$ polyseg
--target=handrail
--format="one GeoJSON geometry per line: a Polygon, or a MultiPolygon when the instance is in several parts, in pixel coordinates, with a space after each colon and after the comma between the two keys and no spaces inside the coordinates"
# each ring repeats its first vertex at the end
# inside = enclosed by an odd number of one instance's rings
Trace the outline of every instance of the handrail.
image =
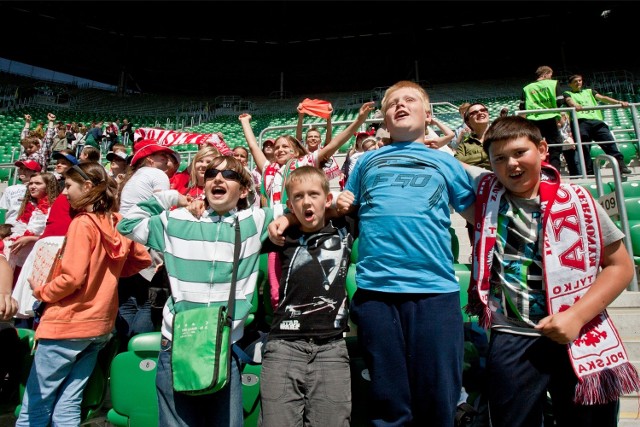
{"type": "MultiPolygon", "coordinates": [[[[568,112],[571,116],[573,139],[577,146],[582,174],[581,178],[587,178],[584,154],[582,147],[585,145],[591,145],[610,142],[615,143],[617,141],[593,141],[583,142],[580,135],[578,119],[576,114],[577,110],[573,107],[560,107],[556,108],[527,110],[516,110],[515,115],[524,115],[536,113],[568,112]]],[[[638,117],[637,107],[640,103],[629,103],[629,107],[631,111],[633,127],[637,138],[630,141],[635,142],[638,153],[640,153],[640,127],[638,117]]],[[[626,108],[619,104],[611,104],[609,105],[602,105],[587,107],[583,107],[581,111],[596,110],[608,110],[626,108]]],[[[570,144],[563,143],[561,144],[549,144],[549,146],[565,146],[570,144]]]]}
{"type": "MultiPolygon", "coordinates": [[[[620,172],[618,168],[618,161],[612,155],[602,154],[597,156],[595,160],[594,171],[598,193],[599,197],[604,194],[602,180],[601,169],[606,162],[612,163],[613,174],[615,185],[615,191],[616,201],[620,218],[621,230],[624,234],[624,243],[632,262],[635,265],[633,253],[633,248],[631,240],[629,223],[626,208],[623,190],[620,184],[622,181],[620,172]]],[[[628,291],[638,292],[637,270],[634,268],[633,278],[627,288],[628,291]]]]}

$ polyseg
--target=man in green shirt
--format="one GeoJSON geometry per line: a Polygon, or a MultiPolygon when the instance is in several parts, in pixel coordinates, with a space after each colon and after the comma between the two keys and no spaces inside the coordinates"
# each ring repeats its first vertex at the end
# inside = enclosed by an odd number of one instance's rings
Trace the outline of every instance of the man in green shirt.
{"type": "Polygon", "coordinates": [[[608,96],[603,95],[592,89],[585,89],[583,86],[583,78],[581,74],[576,74],[569,77],[569,84],[571,91],[564,91],[564,99],[567,105],[575,108],[578,120],[580,136],[584,155],[587,174],[593,175],[593,163],[590,156],[591,144],[585,144],[595,140],[605,153],[617,159],[621,174],[629,174],[633,172],[625,165],[623,154],[619,151],[614,138],[608,126],[603,119],[603,115],[601,110],[586,110],[583,108],[597,106],[599,101],[608,104],[621,104],[624,108],[628,107],[628,102],[617,100],[608,96]]]}

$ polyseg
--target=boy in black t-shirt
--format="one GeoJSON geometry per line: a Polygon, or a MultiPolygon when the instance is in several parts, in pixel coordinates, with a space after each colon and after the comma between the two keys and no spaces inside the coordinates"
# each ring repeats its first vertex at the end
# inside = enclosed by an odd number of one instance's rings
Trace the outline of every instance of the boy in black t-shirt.
{"type": "Polygon", "coordinates": [[[261,425],[265,427],[289,425],[325,425],[338,426],[349,425],[351,410],[351,393],[349,359],[343,333],[347,327],[348,305],[345,283],[353,238],[347,231],[343,219],[328,221],[324,213],[333,200],[324,171],[311,166],[304,166],[292,171],[285,184],[288,196],[287,205],[300,224],[288,228],[284,233],[284,246],[274,246],[268,251],[279,251],[282,270],[279,282],[278,299],[262,362],[261,381],[261,425]]]}

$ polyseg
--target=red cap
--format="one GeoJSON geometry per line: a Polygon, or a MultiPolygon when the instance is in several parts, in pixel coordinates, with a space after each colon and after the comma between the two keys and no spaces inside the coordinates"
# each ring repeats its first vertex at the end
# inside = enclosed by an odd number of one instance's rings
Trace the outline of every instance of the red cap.
{"type": "Polygon", "coordinates": [[[41,165],[37,162],[33,160],[27,160],[23,161],[18,161],[13,164],[18,167],[23,167],[36,172],[40,172],[41,170],[41,165]]]}
{"type": "Polygon", "coordinates": [[[134,148],[134,153],[131,159],[130,165],[134,166],[145,157],[157,152],[164,152],[176,158],[177,162],[180,163],[180,159],[179,154],[174,151],[166,146],[159,145],[155,139],[144,139],[135,143],[134,148]]]}

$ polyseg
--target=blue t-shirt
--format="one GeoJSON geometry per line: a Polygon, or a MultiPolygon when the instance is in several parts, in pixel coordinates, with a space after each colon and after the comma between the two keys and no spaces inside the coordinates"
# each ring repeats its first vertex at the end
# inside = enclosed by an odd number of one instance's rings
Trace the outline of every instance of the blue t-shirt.
{"type": "Polygon", "coordinates": [[[472,182],[458,160],[447,153],[426,147],[423,143],[396,142],[377,150],[368,152],[361,156],[348,180],[346,189],[354,194],[359,216],[359,256],[356,272],[356,279],[358,288],[384,292],[407,293],[450,293],[460,290],[453,269],[450,228],[450,204],[457,212],[467,208],[475,199],[472,182]]]}

